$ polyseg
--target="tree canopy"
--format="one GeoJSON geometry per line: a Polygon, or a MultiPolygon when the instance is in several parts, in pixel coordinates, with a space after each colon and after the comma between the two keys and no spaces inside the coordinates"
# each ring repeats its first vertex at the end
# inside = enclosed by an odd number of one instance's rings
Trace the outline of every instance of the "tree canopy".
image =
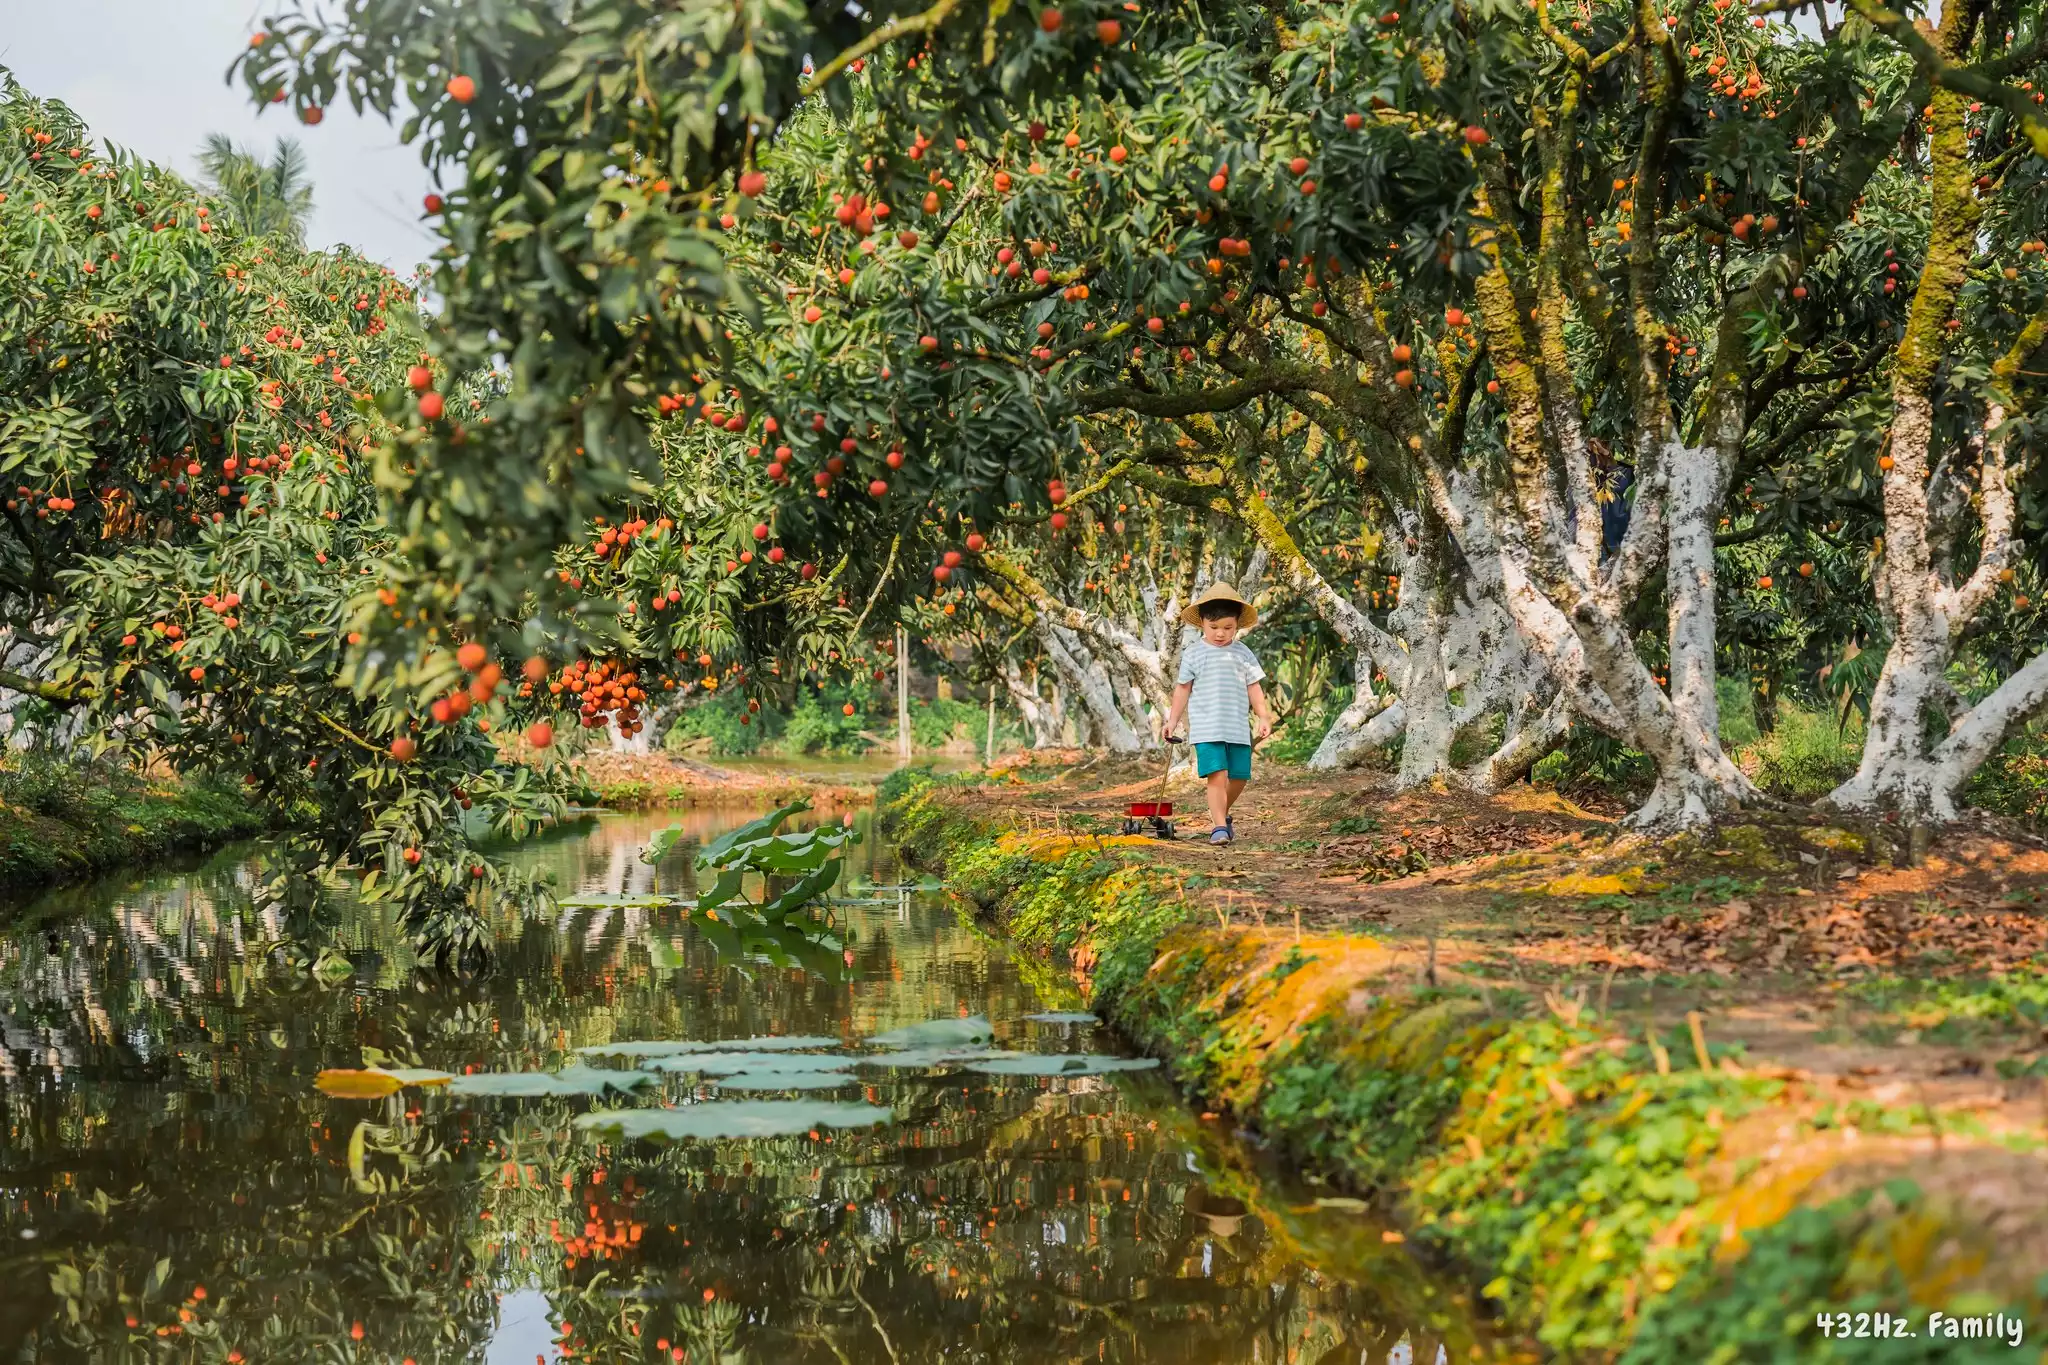
{"type": "Polygon", "coordinates": [[[260,726],[279,739],[254,781],[344,812],[323,850],[330,867],[385,860],[410,900],[458,898],[475,864],[435,803],[526,810],[526,769],[505,767],[482,724],[635,731],[720,689],[752,709],[879,670],[895,627],[1004,695],[1048,742],[1065,707],[1083,737],[1130,752],[1150,746],[1181,639],[1173,614],[1206,578],[1250,575],[1271,606],[1284,703],[1325,728],[1302,752],[1335,766],[1398,744],[1400,780],[1499,789],[1555,751],[1606,743],[1640,759],[1642,827],[1685,828],[1761,796],[1722,744],[1724,699],[1743,696],[1765,724],[1782,696],[1866,723],[1862,764],[1832,802],[1912,821],[1953,819],[1970,778],[2048,699],[2039,617],[2042,475],[2032,457],[2036,354],[2048,332],[2037,14],[1977,4],[1928,19],[1858,0],[1842,13],[1696,4],[1132,4],[665,7],[583,0],[576,4],[284,6],[235,63],[253,98],[315,126],[338,98],[391,116],[438,179],[422,210],[444,240],[428,319],[407,286],[358,261],[252,235],[149,168],[83,151],[84,132],[13,92],[6,247],[15,260],[6,451],[21,481],[5,589],[19,640],[48,660],[9,683],[213,762],[260,726]],[[164,529],[122,552],[124,516],[164,529]]]}

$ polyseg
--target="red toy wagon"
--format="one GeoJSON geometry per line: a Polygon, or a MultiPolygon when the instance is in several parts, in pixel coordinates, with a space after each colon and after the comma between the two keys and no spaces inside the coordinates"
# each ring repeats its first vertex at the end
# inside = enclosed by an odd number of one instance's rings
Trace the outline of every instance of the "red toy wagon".
{"type": "Polygon", "coordinates": [[[1174,804],[1164,799],[1173,760],[1172,746],[1181,742],[1176,738],[1166,737],[1166,771],[1162,773],[1159,790],[1155,799],[1148,801],[1136,801],[1129,803],[1121,831],[1125,835],[1151,834],[1153,838],[1174,839],[1178,836],[1172,821],[1174,804]]]}

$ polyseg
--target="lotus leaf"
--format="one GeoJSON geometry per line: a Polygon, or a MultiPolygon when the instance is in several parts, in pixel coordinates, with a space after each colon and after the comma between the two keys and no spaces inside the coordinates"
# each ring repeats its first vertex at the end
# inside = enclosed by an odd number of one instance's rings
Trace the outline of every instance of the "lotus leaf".
{"type": "Polygon", "coordinates": [[[712,1052],[770,1052],[840,1047],[841,1039],[821,1036],[778,1035],[752,1037],[743,1039],[679,1041],[659,1040],[596,1044],[577,1048],[578,1055],[649,1057],[712,1052]]]}
{"type": "Polygon", "coordinates": [[[888,1108],[852,1102],[800,1101],[710,1101],[678,1107],[596,1111],[576,1118],[578,1128],[615,1132],[624,1139],[651,1138],[733,1139],[798,1135],[820,1127],[844,1128],[869,1126],[891,1120],[892,1114],[888,1108]]]}
{"type": "Polygon", "coordinates": [[[720,1076],[751,1072],[795,1073],[845,1070],[853,1061],[845,1055],[822,1055],[810,1053],[705,1053],[649,1058],[641,1063],[647,1071],[720,1076]]]}
{"type": "Polygon", "coordinates": [[[1022,1056],[1027,1054],[977,1047],[933,1047],[900,1050],[851,1059],[854,1066],[904,1069],[926,1069],[959,1062],[992,1060],[1022,1056]]]}
{"type": "Polygon", "coordinates": [[[833,860],[809,872],[786,890],[760,908],[761,913],[772,916],[786,914],[797,909],[829,890],[836,880],[842,868],[842,861],[833,860]]]}
{"type": "Polygon", "coordinates": [[[1072,1076],[1152,1069],[1160,1064],[1156,1058],[1121,1058],[1089,1054],[1065,1054],[1012,1057],[969,1064],[966,1069],[985,1074],[1019,1076],[1072,1076]]]}
{"type": "Polygon", "coordinates": [[[725,905],[741,892],[745,877],[745,869],[736,867],[723,870],[718,875],[713,886],[700,892],[696,908],[700,911],[709,911],[725,905]]]}
{"type": "Polygon", "coordinates": [[[556,1073],[486,1073],[454,1078],[448,1090],[451,1094],[494,1097],[536,1097],[602,1095],[610,1091],[625,1093],[656,1081],[651,1073],[641,1071],[603,1070],[575,1064],[556,1073]]]}
{"type": "MultiPolygon", "coordinates": [[[[735,846],[771,835],[792,815],[811,809],[807,798],[786,805],[726,833],[699,848],[694,859],[698,867],[717,867],[724,855],[735,846]]],[[[681,835],[681,826],[658,832],[642,856],[645,861],[655,862],[670,849],[681,835]]]]}
{"type": "Polygon", "coordinates": [[[850,1073],[841,1071],[805,1071],[801,1072],[768,1070],[748,1072],[720,1077],[711,1083],[722,1089],[779,1091],[825,1089],[856,1084],[858,1079],[850,1073]]]}
{"type": "Polygon", "coordinates": [[[962,1018],[938,1019],[877,1034],[866,1040],[872,1044],[899,1048],[990,1043],[993,1037],[991,1025],[985,1016],[977,1014],[962,1018]]]}

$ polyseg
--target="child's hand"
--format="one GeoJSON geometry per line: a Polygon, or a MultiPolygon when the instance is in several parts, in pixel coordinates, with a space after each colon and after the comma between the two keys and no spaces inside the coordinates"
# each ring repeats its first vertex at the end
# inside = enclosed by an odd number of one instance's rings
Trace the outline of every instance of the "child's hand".
{"type": "Polygon", "coordinates": [[[1272,724],[1270,718],[1263,716],[1255,716],[1253,720],[1253,735],[1254,741],[1262,741],[1270,736],[1272,729],[1272,724]]]}

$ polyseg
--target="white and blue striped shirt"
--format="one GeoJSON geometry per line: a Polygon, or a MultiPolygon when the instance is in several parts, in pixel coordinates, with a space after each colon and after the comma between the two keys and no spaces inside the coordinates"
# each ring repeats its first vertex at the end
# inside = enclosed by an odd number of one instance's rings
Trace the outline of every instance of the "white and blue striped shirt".
{"type": "Polygon", "coordinates": [[[1255,655],[1239,640],[1221,648],[1199,639],[1183,648],[1177,682],[1194,684],[1187,707],[1190,743],[1251,743],[1249,687],[1267,676],[1255,655]]]}

